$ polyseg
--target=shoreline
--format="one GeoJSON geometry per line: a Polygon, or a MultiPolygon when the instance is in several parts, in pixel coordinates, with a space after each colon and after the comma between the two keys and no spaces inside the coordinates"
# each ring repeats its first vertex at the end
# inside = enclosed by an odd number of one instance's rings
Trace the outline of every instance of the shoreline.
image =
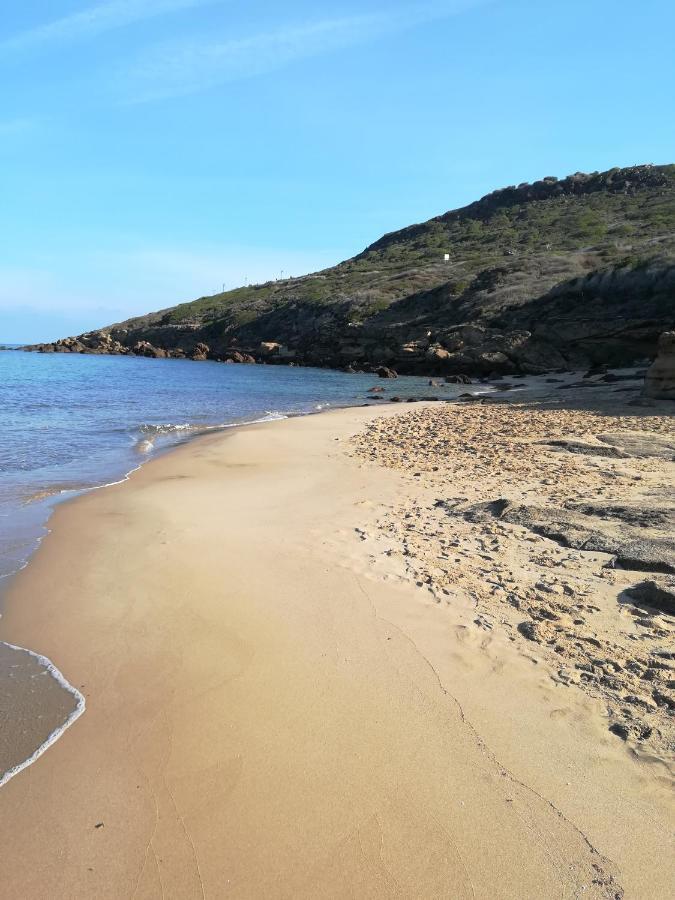
{"type": "MultiPolygon", "coordinates": [[[[167,885],[185,896],[218,895],[232,874],[235,896],[253,896],[265,886],[279,896],[333,896],[337,884],[369,884],[375,896],[393,896],[391,884],[345,844],[336,870],[327,862],[345,825],[378,807],[392,847],[406,834],[405,818],[410,814],[425,838],[409,835],[399,852],[407,862],[435,846],[440,854],[426,874],[456,886],[454,896],[484,896],[497,885],[497,872],[476,848],[492,846],[479,829],[507,840],[499,884],[542,886],[541,897],[555,896],[563,858],[585,873],[585,841],[608,840],[593,815],[579,827],[571,824],[613,782],[621,785],[619,821],[640,820],[629,807],[642,790],[654,795],[653,777],[629,757],[616,739],[598,741],[597,704],[582,695],[567,703],[581,732],[534,710],[523,759],[500,763],[508,743],[491,692],[465,675],[482,671],[490,688],[509,685],[516,700],[558,697],[505,641],[492,638],[501,667],[474,642],[452,636],[472,607],[450,610],[445,624],[434,601],[381,559],[374,565],[359,528],[412,490],[396,473],[356,463],[343,453],[345,444],[372,420],[402,417],[412,407],[352,407],[199,437],[154,458],[120,486],[58,505],[50,532],[27,569],[13,579],[1,631],[34,637],[28,645],[48,648],[91,701],[86,715],[42,760],[0,792],[0,830],[13,845],[9,822],[17,815],[40,845],[41,870],[56,878],[53,896],[121,896],[135,884],[139,896],[156,896],[167,885]],[[549,740],[548,727],[556,734],[551,756],[570,755],[600,779],[587,800],[569,797],[536,748],[549,740]],[[515,820],[504,830],[510,803],[548,837],[543,857],[536,848],[516,867],[528,840],[515,820]],[[48,827],[54,816],[66,817],[69,846],[84,874],[65,873],[57,862],[62,845],[48,827]],[[48,821],[28,826],[35,801],[25,794],[29,781],[37,795],[49,783],[48,821]],[[417,786],[399,811],[383,803],[390,784],[417,786]],[[468,796],[432,751],[450,754],[470,788],[468,796]],[[311,734],[318,725],[341,748],[333,758],[311,734]],[[317,867],[312,884],[300,877],[301,845],[317,867]],[[301,744],[315,761],[299,780],[297,750],[301,744]],[[494,798],[492,768],[515,796],[494,798]],[[255,850],[241,834],[262,831],[268,836],[255,850]],[[446,822],[439,832],[422,821],[426,810],[446,822]],[[213,805],[223,803],[240,826],[234,830],[213,805]],[[446,829],[463,849],[447,857],[446,829]],[[366,739],[355,758],[350,750],[352,733],[366,739]],[[121,814],[129,817],[129,836],[116,829],[121,814]],[[277,841],[290,852],[286,863],[272,850],[277,841]],[[597,749],[610,773],[597,773],[597,749]],[[79,637],[64,627],[64,618],[75,621],[79,637]],[[464,792],[460,814],[450,799],[464,792]],[[431,787],[451,805],[438,806],[431,787]],[[36,589],[52,583],[54,598],[36,589]],[[295,732],[283,723],[292,709],[295,732]],[[409,743],[405,731],[430,744],[409,743]],[[412,761],[421,755],[426,763],[419,772],[412,761]],[[212,856],[216,838],[224,861],[212,856]],[[130,742],[111,732],[114,727],[133,738],[130,742]],[[390,757],[392,741],[403,757],[390,757]],[[363,703],[379,713],[364,716],[363,703]],[[494,748],[485,756],[485,734],[494,748]],[[465,696],[452,699],[457,684],[465,696]]],[[[39,896],[40,874],[27,876],[25,864],[11,865],[7,881],[25,896],[39,896]]],[[[609,897],[620,873],[594,849],[605,881],[586,895],[609,897]]],[[[639,853],[645,852],[652,826],[645,825],[639,853]]],[[[427,881],[425,896],[437,895],[427,881]]],[[[387,856],[387,871],[398,865],[387,856]]]]}
{"type": "MultiPolygon", "coordinates": [[[[342,405],[320,404],[315,408],[301,412],[271,413],[264,418],[216,425],[192,426],[186,429],[185,436],[171,444],[157,448],[151,443],[149,450],[138,450],[139,455],[150,454],[135,466],[115,480],[78,488],[60,488],[50,495],[38,498],[37,502],[47,501],[46,516],[43,525],[44,532],[36,537],[33,548],[28,556],[16,570],[5,573],[0,579],[0,618],[2,614],[4,593],[8,592],[12,583],[28,566],[51,531],[50,523],[57,509],[99,490],[115,487],[129,481],[133,475],[146,465],[197,440],[229,433],[229,429],[236,429],[341,410],[364,408],[379,409],[379,404],[369,403],[367,396],[363,402],[342,405]]],[[[35,740],[36,748],[26,760],[4,767],[0,758],[0,787],[37,760],[73,723],[84,709],[84,699],[49,659],[27,647],[18,647],[8,642],[0,641],[2,645],[30,656],[46,663],[41,663],[46,670],[65,691],[76,697],[79,709],[81,697],[82,709],[65,719],[63,724],[50,733],[39,732],[35,740]]],[[[478,396],[488,395],[496,390],[492,384],[478,382],[466,387],[478,396]]],[[[439,397],[432,401],[415,400],[416,405],[431,402],[456,402],[456,398],[439,397]]],[[[396,402],[389,399],[385,405],[393,406],[396,402]]],[[[409,402],[405,398],[398,403],[409,402]]],[[[522,384],[522,388],[533,386],[522,384]]],[[[34,502],[32,498],[25,502],[34,502]]]]}
{"type": "MultiPolygon", "coordinates": [[[[297,416],[317,414],[326,410],[316,410],[311,412],[272,416],[264,419],[205,427],[171,445],[151,450],[151,455],[116,480],[80,488],[63,488],[47,499],[52,500],[44,524],[44,533],[36,538],[33,549],[18,569],[4,574],[0,580],[0,620],[4,609],[5,595],[10,592],[13,583],[29,566],[44,542],[52,532],[51,522],[57,510],[101,490],[118,486],[129,482],[133,475],[152,462],[197,440],[225,433],[229,430],[280,421],[297,416]]],[[[35,661],[64,692],[75,699],[75,708],[52,730],[46,733],[39,722],[43,717],[39,700],[35,701],[35,712],[32,723],[36,730],[34,741],[35,749],[25,759],[5,762],[0,753],[0,788],[33,764],[73,725],[86,709],[85,698],[48,657],[28,647],[19,646],[0,639],[0,656],[3,648],[26,656],[35,661]]],[[[15,726],[7,712],[3,727],[10,730],[15,726]]],[[[10,695],[5,704],[11,711],[16,699],[10,695]]]]}
{"type": "MultiPolygon", "coordinates": [[[[44,533],[36,538],[32,551],[19,568],[3,575],[0,581],[0,620],[3,613],[6,594],[10,593],[13,582],[28,568],[44,542],[52,533],[51,523],[57,511],[98,491],[116,487],[129,482],[134,474],[166,455],[177,451],[201,440],[227,435],[231,429],[241,429],[345,409],[364,408],[369,404],[364,404],[329,407],[324,406],[304,412],[293,412],[285,414],[272,414],[262,419],[195,428],[194,432],[167,446],[152,448],[149,455],[121,477],[112,481],[80,488],[64,488],[48,499],[52,501],[44,523],[44,533]]],[[[0,755],[0,788],[34,763],[69,729],[85,710],[86,706],[85,698],[48,657],[28,647],[19,646],[0,639],[0,647],[23,654],[32,659],[68,694],[74,698],[76,703],[75,709],[69,713],[62,723],[46,734],[38,725],[37,719],[42,719],[39,701],[36,705],[34,723],[36,730],[34,751],[25,759],[5,764],[0,755]]],[[[4,727],[13,727],[8,714],[4,727]]],[[[13,702],[11,698],[7,703],[7,708],[11,709],[13,702]]]]}
{"type": "Polygon", "coordinates": [[[0,656],[3,649],[13,651],[28,655],[58,683],[63,690],[75,699],[75,707],[68,715],[64,722],[54,729],[29,757],[9,767],[5,766],[0,771],[0,789],[13,778],[37,761],[74,723],[85,711],[86,705],[84,697],[65,677],[50,659],[25,647],[20,647],[4,641],[0,641],[0,656]]]}

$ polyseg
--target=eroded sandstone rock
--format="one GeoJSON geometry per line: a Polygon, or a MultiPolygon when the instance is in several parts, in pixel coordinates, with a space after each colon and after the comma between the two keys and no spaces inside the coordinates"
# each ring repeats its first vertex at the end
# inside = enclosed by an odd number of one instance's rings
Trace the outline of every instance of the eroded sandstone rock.
{"type": "Polygon", "coordinates": [[[646,396],[661,399],[675,399],[675,331],[661,333],[658,344],[658,354],[654,362],[647,372],[645,379],[644,392],[646,396]]]}

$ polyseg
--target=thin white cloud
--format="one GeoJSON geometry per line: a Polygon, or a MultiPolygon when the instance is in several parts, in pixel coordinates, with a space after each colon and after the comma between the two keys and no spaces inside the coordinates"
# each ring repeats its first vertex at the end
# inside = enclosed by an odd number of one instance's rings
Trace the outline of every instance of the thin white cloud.
{"type": "Polygon", "coordinates": [[[194,39],[169,43],[156,47],[117,74],[116,83],[125,93],[127,101],[139,103],[195,93],[217,85],[275,71],[295,61],[371,41],[404,31],[417,25],[448,18],[490,0],[438,0],[434,2],[411,5],[368,14],[324,19],[232,39],[213,41],[194,39]]]}
{"type": "Polygon", "coordinates": [[[111,0],[86,8],[80,11],[11,36],[0,42],[0,52],[20,51],[72,42],[85,39],[144,20],[191,8],[218,2],[220,0],[111,0]]]}

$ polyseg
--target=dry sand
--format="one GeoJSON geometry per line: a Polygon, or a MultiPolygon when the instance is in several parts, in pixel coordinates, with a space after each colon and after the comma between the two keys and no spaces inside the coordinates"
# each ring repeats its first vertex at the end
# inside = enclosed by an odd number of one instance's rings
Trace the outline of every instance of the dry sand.
{"type": "MultiPolygon", "coordinates": [[[[0,637],[46,654],[87,698],[87,711],[44,756],[0,790],[1,896],[15,898],[370,897],[469,898],[668,897],[675,877],[671,839],[673,821],[668,767],[656,750],[648,759],[608,730],[607,698],[564,679],[552,680],[547,647],[515,636],[500,608],[459,579],[454,602],[436,602],[455,575],[422,571],[441,544],[443,521],[432,520],[440,472],[406,471],[423,418],[410,429],[409,409],[352,409],[250,428],[194,442],[145,466],[127,482],[60,507],[52,520],[53,532],[9,590],[0,637]],[[406,462],[389,455],[387,430],[410,443],[406,462]],[[406,549],[408,513],[431,533],[406,549]],[[374,460],[364,460],[363,449],[378,445],[374,460]],[[369,442],[354,437],[371,425],[369,442]]],[[[481,525],[468,525],[457,571],[476,583],[481,525]]],[[[471,458],[446,476],[444,497],[467,497],[477,481],[471,458]]],[[[503,566],[500,547],[489,546],[483,569],[503,566]]],[[[443,416],[452,407],[416,407],[411,414],[443,416]]]]}

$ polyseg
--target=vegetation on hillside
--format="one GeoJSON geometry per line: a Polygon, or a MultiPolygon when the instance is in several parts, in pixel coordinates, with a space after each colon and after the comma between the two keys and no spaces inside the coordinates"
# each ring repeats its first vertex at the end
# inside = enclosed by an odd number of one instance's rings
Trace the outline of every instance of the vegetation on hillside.
{"type": "Polygon", "coordinates": [[[496,191],[465,207],[384,236],[354,258],[312,275],[242,287],[146,315],[50,347],[58,351],[162,353],[220,360],[286,362],[359,368],[394,363],[402,371],[541,371],[549,367],[613,361],[653,353],[659,331],[675,326],[675,165],[646,165],[518,185],[496,191]],[[469,325],[475,332],[457,332],[469,325]]]}
{"type": "Polygon", "coordinates": [[[125,323],[125,327],[199,325],[220,320],[226,330],[235,330],[288,304],[317,305],[346,304],[355,322],[364,323],[386,310],[392,303],[445,284],[452,295],[461,296],[484,271],[502,270],[502,280],[512,283],[513,299],[537,296],[558,282],[599,269],[644,265],[651,260],[675,258],[675,165],[616,169],[590,176],[576,175],[559,182],[551,178],[543,182],[500,190],[469,206],[383,237],[355,258],[313,275],[249,286],[203,298],[125,323]]]}

